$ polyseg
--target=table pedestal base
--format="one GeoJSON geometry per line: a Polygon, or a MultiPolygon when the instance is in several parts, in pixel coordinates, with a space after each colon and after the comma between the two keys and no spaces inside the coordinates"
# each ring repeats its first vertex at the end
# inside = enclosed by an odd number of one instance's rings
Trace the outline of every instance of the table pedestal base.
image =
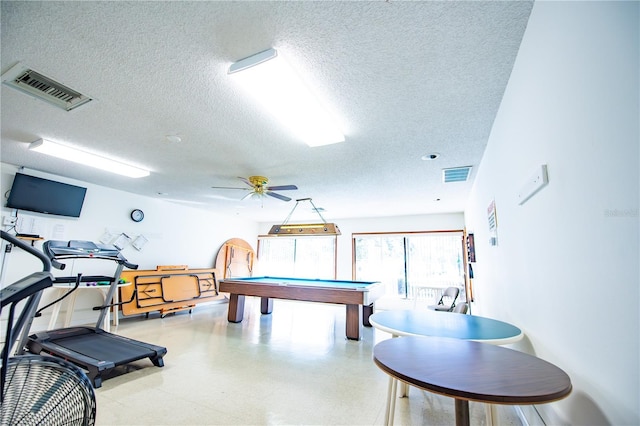
{"type": "Polygon", "coordinates": [[[467,400],[455,399],[455,412],[456,426],[469,426],[470,422],[469,411],[469,405],[467,400]]]}

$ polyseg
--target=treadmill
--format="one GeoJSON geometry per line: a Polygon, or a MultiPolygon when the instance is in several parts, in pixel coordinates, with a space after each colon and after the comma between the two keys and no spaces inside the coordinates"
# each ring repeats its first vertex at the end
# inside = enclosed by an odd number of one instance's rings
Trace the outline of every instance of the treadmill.
{"type": "Polygon", "coordinates": [[[46,331],[30,335],[27,344],[29,352],[37,354],[44,352],[67,360],[86,370],[89,378],[95,388],[101,387],[104,374],[109,372],[115,368],[147,357],[155,366],[164,367],[163,357],[168,350],[164,347],[142,342],[107,332],[101,328],[108,309],[114,306],[111,302],[116,291],[123,268],[137,269],[137,265],[129,263],[115,246],[77,240],[64,241],[48,240],[43,245],[43,252],[50,260],[53,267],[62,270],[67,266],[61,260],[87,259],[109,261],[115,262],[117,266],[114,276],[83,276],[79,273],[77,277],[55,277],[53,282],[75,282],[76,289],[81,283],[111,282],[103,305],[92,309],[101,311],[95,327],[79,326],[46,331]]]}

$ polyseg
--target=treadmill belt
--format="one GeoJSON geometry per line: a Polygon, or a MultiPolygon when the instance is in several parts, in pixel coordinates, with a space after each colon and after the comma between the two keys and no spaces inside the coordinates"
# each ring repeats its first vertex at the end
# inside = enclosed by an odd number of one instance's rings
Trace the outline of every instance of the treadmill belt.
{"type": "Polygon", "coordinates": [[[100,387],[103,379],[102,373],[109,374],[115,367],[127,364],[147,357],[155,366],[163,367],[163,356],[167,353],[166,348],[146,343],[109,333],[99,329],[87,327],[73,327],[68,328],[37,333],[30,336],[27,345],[30,352],[38,354],[43,351],[52,355],[61,357],[87,370],[87,375],[96,388],[100,387]]]}
{"type": "Polygon", "coordinates": [[[146,357],[155,355],[155,352],[127,340],[122,339],[115,336],[104,334],[87,334],[83,335],[75,336],[51,340],[53,343],[80,354],[94,359],[98,361],[109,361],[117,365],[128,363],[146,357]]]}

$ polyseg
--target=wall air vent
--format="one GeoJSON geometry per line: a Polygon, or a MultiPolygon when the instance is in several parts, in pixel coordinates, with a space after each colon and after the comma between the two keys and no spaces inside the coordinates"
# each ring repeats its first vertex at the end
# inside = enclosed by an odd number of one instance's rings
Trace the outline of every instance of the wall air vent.
{"type": "Polygon", "coordinates": [[[60,83],[18,63],[8,71],[2,75],[2,83],[21,91],[24,93],[43,100],[66,111],[70,111],[91,101],[90,97],[82,94],[60,83]]]}
{"type": "Polygon", "coordinates": [[[469,177],[471,170],[472,166],[467,166],[463,167],[457,167],[453,168],[443,169],[443,182],[445,183],[458,182],[462,182],[466,181],[469,177]]]}

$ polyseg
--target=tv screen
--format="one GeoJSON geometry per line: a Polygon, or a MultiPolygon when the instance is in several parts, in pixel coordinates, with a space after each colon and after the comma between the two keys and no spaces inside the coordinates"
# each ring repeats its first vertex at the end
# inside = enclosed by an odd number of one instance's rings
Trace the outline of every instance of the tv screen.
{"type": "Polygon", "coordinates": [[[16,173],[8,199],[7,203],[7,207],[23,210],[64,216],[79,217],[83,204],[86,192],[86,188],[23,174],[21,173],[16,173]]]}

